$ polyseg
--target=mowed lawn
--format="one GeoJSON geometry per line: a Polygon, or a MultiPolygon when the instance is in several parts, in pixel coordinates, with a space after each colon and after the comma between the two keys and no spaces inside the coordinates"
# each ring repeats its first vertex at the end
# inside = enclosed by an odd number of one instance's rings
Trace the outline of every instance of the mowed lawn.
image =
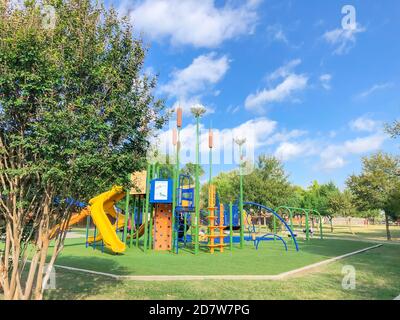
{"type": "MultiPolygon", "coordinates": [[[[379,248],[335,262],[312,271],[285,280],[275,281],[197,281],[153,282],[119,281],[106,277],[57,269],[57,289],[47,291],[45,299],[184,299],[239,299],[243,300],[260,299],[387,299],[393,299],[400,294],[400,245],[385,245],[379,248]],[[356,288],[352,290],[343,290],[342,285],[342,268],[347,265],[353,265],[356,271],[356,288]]],[[[343,242],[349,245],[348,241],[343,242]]]]}
{"type": "Polygon", "coordinates": [[[56,264],[66,266],[121,275],[244,275],[274,275],[295,269],[374,245],[363,242],[335,240],[323,240],[313,239],[308,243],[300,241],[300,252],[295,252],[293,244],[288,243],[289,251],[285,251],[283,245],[280,241],[270,241],[261,243],[257,251],[252,242],[246,242],[245,249],[239,249],[236,245],[232,252],[226,248],[224,253],[217,252],[212,255],[207,252],[201,252],[196,256],[189,250],[180,250],[179,254],[164,252],[149,251],[145,253],[139,248],[128,248],[124,254],[116,255],[106,252],[102,253],[100,249],[85,248],[84,239],[67,239],[64,250],[57,260],[56,264]]]}
{"type": "MultiPolygon", "coordinates": [[[[387,226],[383,225],[355,226],[351,227],[342,225],[340,226],[335,226],[332,234],[329,226],[324,226],[325,233],[326,237],[336,237],[349,238],[362,240],[387,241],[386,227],[387,226]]],[[[390,230],[393,242],[400,242],[400,226],[390,226],[390,230]]]]}

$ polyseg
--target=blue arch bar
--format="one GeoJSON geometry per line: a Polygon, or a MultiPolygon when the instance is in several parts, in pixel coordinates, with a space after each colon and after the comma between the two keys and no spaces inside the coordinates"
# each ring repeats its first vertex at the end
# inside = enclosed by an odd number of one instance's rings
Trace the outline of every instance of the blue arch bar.
{"type": "Polygon", "coordinates": [[[299,251],[299,249],[297,241],[295,236],[293,233],[293,232],[290,227],[282,217],[272,209],[263,205],[253,202],[244,202],[243,205],[252,205],[263,209],[271,213],[275,216],[284,224],[286,228],[289,232],[291,236],[294,241],[295,247],[296,247],[296,251],[299,251]]]}

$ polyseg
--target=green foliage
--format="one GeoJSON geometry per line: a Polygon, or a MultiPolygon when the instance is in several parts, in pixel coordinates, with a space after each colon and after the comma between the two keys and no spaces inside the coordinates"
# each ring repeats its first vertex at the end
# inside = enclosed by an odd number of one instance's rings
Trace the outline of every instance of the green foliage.
{"type": "Polygon", "coordinates": [[[146,154],[153,131],[161,127],[166,119],[160,115],[164,102],[155,99],[152,94],[157,81],[141,74],[146,52],[141,40],[132,38],[132,28],[125,20],[121,20],[113,10],[108,12],[101,6],[95,6],[89,1],[68,0],[62,1],[48,1],[56,8],[57,20],[54,30],[42,30],[41,17],[33,2],[29,3],[25,11],[17,11],[0,23],[0,135],[7,151],[16,150],[20,152],[14,159],[15,169],[2,169],[1,173],[10,176],[37,176],[38,188],[51,187],[61,197],[70,196],[85,200],[115,184],[128,184],[127,174],[136,170],[143,169],[146,163],[146,154]]]}
{"type": "Polygon", "coordinates": [[[388,133],[394,138],[396,138],[400,136],[400,121],[397,120],[393,122],[394,123],[390,125],[386,125],[386,128],[385,128],[387,132],[388,133]]]}
{"type": "Polygon", "coordinates": [[[395,216],[399,216],[399,210],[396,209],[396,200],[399,195],[398,191],[400,187],[400,178],[396,174],[400,168],[400,163],[399,158],[383,153],[376,153],[378,154],[363,158],[363,169],[361,174],[350,176],[347,181],[348,186],[355,197],[356,203],[360,210],[383,210],[389,214],[395,216]]]}
{"type": "Polygon", "coordinates": [[[363,169],[361,174],[357,175],[353,175],[348,178],[347,184],[356,199],[356,203],[360,210],[364,211],[369,210],[384,210],[385,216],[388,241],[391,237],[389,226],[389,217],[396,221],[400,216],[400,177],[397,172],[400,172],[400,159],[385,153],[380,152],[369,157],[363,158],[363,169]]]}
{"type": "MultiPolygon", "coordinates": [[[[263,155],[259,157],[255,167],[251,172],[243,177],[244,200],[258,202],[274,208],[289,200],[293,192],[293,188],[288,180],[288,177],[284,170],[282,163],[277,159],[273,157],[268,157],[263,155]]],[[[239,196],[239,178],[238,169],[227,173],[222,173],[215,177],[212,181],[216,186],[222,202],[226,203],[236,201],[239,196]]],[[[206,195],[207,185],[203,186],[203,195],[206,195]]]]}
{"type": "MultiPolygon", "coordinates": [[[[181,170],[180,173],[189,176],[191,180],[191,183],[194,183],[195,179],[196,171],[196,164],[191,163],[187,163],[181,170]]],[[[198,165],[199,175],[200,178],[202,176],[206,173],[201,165],[198,165]]]]}
{"type": "Polygon", "coordinates": [[[330,193],[327,199],[326,209],[328,214],[332,217],[336,216],[347,217],[354,217],[356,214],[356,209],[354,205],[354,200],[352,195],[350,191],[346,189],[343,193],[338,190],[335,192],[330,193]]]}

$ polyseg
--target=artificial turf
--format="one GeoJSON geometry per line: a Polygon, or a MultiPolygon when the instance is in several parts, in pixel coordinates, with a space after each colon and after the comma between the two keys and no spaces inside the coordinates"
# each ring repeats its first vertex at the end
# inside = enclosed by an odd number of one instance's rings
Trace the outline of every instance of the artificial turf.
{"type": "Polygon", "coordinates": [[[236,245],[232,251],[226,248],[224,253],[217,252],[213,255],[204,251],[195,256],[190,249],[180,250],[179,254],[150,251],[144,253],[141,248],[128,248],[123,255],[114,255],[106,251],[103,254],[98,246],[95,251],[92,247],[86,248],[84,239],[67,239],[64,250],[57,260],[56,264],[66,266],[121,275],[249,275],[274,275],[295,269],[337,256],[352,252],[373,245],[363,242],[335,240],[322,240],[314,239],[309,242],[300,241],[300,251],[296,252],[293,245],[289,244],[287,253],[280,241],[270,241],[261,243],[257,251],[252,242],[246,242],[244,249],[239,249],[236,245]]]}

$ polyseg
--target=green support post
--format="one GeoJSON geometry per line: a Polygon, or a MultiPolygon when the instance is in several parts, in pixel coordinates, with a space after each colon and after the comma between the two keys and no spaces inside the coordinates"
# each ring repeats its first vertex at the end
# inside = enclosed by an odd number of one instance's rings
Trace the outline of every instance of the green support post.
{"type": "Polygon", "coordinates": [[[130,194],[130,190],[126,190],[125,205],[125,212],[124,223],[124,227],[123,242],[126,243],[127,237],[127,229],[129,217],[129,210],[130,194]]]}
{"type": "Polygon", "coordinates": [[[139,245],[139,241],[138,230],[140,226],[141,222],[140,218],[141,214],[141,199],[139,195],[138,197],[136,214],[136,218],[135,222],[137,222],[136,225],[136,246],[138,249],[139,245]]]}
{"type": "Polygon", "coordinates": [[[229,225],[230,229],[230,249],[232,252],[233,248],[233,220],[232,222],[233,218],[233,209],[232,202],[230,202],[229,207],[230,227],[229,225]]]}
{"type": "Polygon", "coordinates": [[[86,221],[86,249],[89,245],[88,239],[89,237],[89,233],[90,225],[91,217],[92,216],[88,215],[86,221]]]}
{"type": "Polygon", "coordinates": [[[200,216],[199,199],[200,195],[199,172],[199,167],[200,163],[199,156],[199,116],[197,116],[196,119],[196,160],[195,181],[195,250],[195,254],[199,254],[199,220],[200,216]]]}
{"type": "Polygon", "coordinates": [[[240,197],[239,204],[240,224],[240,248],[243,249],[244,247],[244,230],[243,211],[243,181],[242,162],[242,144],[239,144],[239,155],[240,167],[239,171],[240,177],[240,197]]]}
{"type": "Polygon", "coordinates": [[[130,232],[129,247],[132,248],[133,242],[133,237],[135,221],[135,216],[136,200],[136,196],[134,196],[133,199],[133,206],[131,210],[131,228],[130,232]]]}
{"type": "Polygon", "coordinates": [[[305,211],[306,219],[306,226],[305,224],[306,230],[306,240],[309,241],[309,213],[306,209],[305,211]]]}
{"type": "Polygon", "coordinates": [[[150,181],[151,169],[151,165],[149,164],[147,168],[146,183],[146,190],[145,205],[145,209],[143,213],[144,219],[145,228],[144,233],[144,245],[143,249],[145,253],[147,251],[148,241],[148,232],[149,234],[148,225],[148,216],[149,206],[150,186],[150,181]]]}
{"type": "Polygon", "coordinates": [[[274,214],[273,217],[273,225],[274,239],[275,242],[276,238],[277,237],[275,237],[277,229],[276,224],[276,218],[274,214]]]}
{"type": "Polygon", "coordinates": [[[149,249],[152,250],[153,246],[153,222],[154,206],[151,204],[149,204],[150,219],[149,228],[149,249]]]}
{"type": "Polygon", "coordinates": [[[172,215],[171,219],[172,223],[172,240],[171,238],[172,243],[171,247],[171,251],[174,252],[175,246],[175,219],[176,201],[176,191],[177,187],[176,180],[176,170],[173,170],[173,189],[172,196],[173,200],[172,205],[172,215]]]}
{"type": "MultiPolygon", "coordinates": [[[[149,204],[150,221],[149,224],[149,249],[151,250],[153,246],[153,208],[154,210],[153,205],[149,204]]],[[[156,174],[158,179],[158,163],[152,165],[152,174],[151,179],[152,179],[156,178],[156,174]]]]}
{"type": "Polygon", "coordinates": [[[184,214],[184,245],[186,248],[187,240],[187,214],[184,214]]]}
{"type": "Polygon", "coordinates": [[[139,219],[138,218],[138,228],[136,228],[136,248],[139,248],[139,233],[137,231],[139,230],[140,226],[140,224],[143,224],[144,205],[144,200],[139,198],[138,211],[139,218],[142,216],[142,219],[139,219]]]}
{"type": "Polygon", "coordinates": [[[320,239],[323,240],[323,230],[322,217],[321,216],[319,217],[320,223],[320,239]]]}
{"type": "MultiPolygon", "coordinates": [[[[289,213],[290,225],[291,230],[293,231],[294,230],[293,227],[293,215],[291,209],[288,209],[289,213]]],[[[292,243],[294,241],[292,237],[291,240],[292,243]]]]}

